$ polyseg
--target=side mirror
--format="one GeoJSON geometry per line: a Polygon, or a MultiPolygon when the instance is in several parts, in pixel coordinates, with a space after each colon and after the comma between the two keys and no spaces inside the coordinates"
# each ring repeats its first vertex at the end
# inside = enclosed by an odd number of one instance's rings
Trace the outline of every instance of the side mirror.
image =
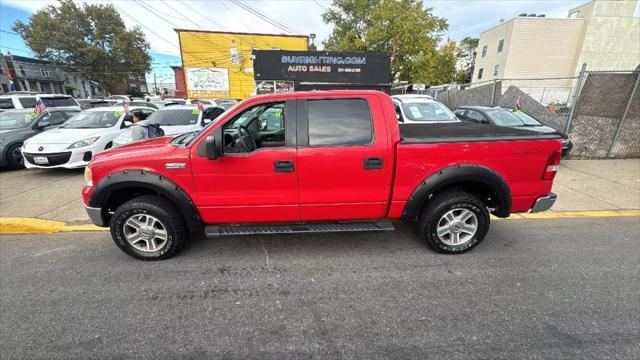
{"type": "Polygon", "coordinates": [[[206,125],[212,122],[212,119],[204,118],[206,119],[202,119],[202,124],[205,125],[206,125]]]}
{"type": "Polygon", "coordinates": [[[125,120],[123,123],[125,127],[129,127],[133,125],[133,122],[128,120],[125,120]]]}
{"type": "Polygon", "coordinates": [[[208,136],[205,140],[206,155],[209,160],[216,160],[218,156],[218,152],[215,139],[213,136],[208,136]]]}
{"type": "Polygon", "coordinates": [[[42,121],[38,123],[38,128],[43,128],[53,125],[48,121],[42,121]]]}

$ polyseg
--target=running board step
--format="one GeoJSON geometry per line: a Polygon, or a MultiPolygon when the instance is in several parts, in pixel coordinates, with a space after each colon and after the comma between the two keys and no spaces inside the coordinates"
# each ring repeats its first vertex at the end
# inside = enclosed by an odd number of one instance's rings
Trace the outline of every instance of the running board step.
{"type": "Polygon", "coordinates": [[[227,236],[269,234],[289,234],[312,233],[343,232],[387,231],[391,231],[395,229],[394,225],[390,222],[386,221],[370,222],[328,223],[294,224],[276,225],[251,225],[229,226],[206,226],[205,231],[206,237],[211,238],[223,236],[227,236]]]}

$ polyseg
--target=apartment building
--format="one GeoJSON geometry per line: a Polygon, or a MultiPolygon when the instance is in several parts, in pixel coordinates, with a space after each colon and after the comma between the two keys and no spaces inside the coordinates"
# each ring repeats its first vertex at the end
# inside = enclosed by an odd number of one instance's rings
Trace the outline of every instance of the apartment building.
{"type": "Polygon", "coordinates": [[[589,70],[627,70],[636,68],[640,63],[640,20],[634,13],[638,5],[638,0],[595,0],[570,10],[566,18],[552,18],[534,14],[524,14],[495,26],[481,33],[478,46],[472,84],[498,78],[520,79],[525,78],[566,77],[575,76],[580,70],[582,63],[586,63],[589,70]]]}
{"type": "Polygon", "coordinates": [[[67,68],[45,61],[33,58],[13,55],[9,54],[0,54],[0,94],[11,91],[12,85],[16,90],[25,91],[32,91],[42,93],[67,94],[79,98],[99,97],[103,95],[97,82],[88,79],[79,73],[71,71],[67,68]]]}

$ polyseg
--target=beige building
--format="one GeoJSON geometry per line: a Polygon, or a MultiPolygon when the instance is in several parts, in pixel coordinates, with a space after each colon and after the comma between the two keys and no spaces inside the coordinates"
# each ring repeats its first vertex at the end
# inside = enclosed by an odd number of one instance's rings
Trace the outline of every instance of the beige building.
{"type": "MultiPolygon", "coordinates": [[[[571,77],[578,73],[583,63],[587,64],[587,70],[628,70],[636,68],[640,63],[640,19],[634,15],[639,0],[594,0],[569,11],[567,18],[549,18],[539,15],[518,16],[481,33],[478,46],[472,84],[498,78],[512,79],[556,77],[571,77]]],[[[560,81],[557,86],[564,86],[560,81]]]]}

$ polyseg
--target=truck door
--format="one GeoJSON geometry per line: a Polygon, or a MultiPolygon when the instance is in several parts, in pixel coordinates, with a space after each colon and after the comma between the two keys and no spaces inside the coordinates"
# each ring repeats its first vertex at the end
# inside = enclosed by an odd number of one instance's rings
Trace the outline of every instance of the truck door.
{"type": "Polygon", "coordinates": [[[276,222],[299,221],[299,206],[296,149],[295,114],[295,102],[271,102],[252,106],[241,112],[214,131],[219,131],[223,154],[213,161],[198,154],[197,149],[192,150],[192,169],[195,186],[197,190],[196,203],[205,223],[276,222]]]}
{"type": "Polygon", "coordinates": [[[298,167],[301,221],[326,220],[350,220],[380,218],[385,217],[390,196],[391,170],[387,146],[388,142],[381,103],[375,95],[349,98],[312,99],[300,101],[298,105],[298,167]]]}

